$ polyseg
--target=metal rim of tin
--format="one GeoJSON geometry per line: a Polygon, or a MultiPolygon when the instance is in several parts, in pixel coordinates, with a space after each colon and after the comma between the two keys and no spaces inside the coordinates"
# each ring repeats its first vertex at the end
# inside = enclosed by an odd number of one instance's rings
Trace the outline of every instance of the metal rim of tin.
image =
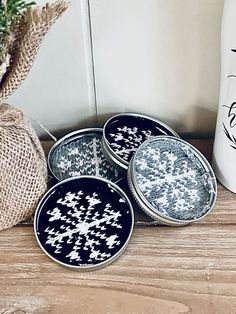
{"type": "Polygon", "coordinates": [[[81,176],[77,177],[69,178],[65,180],[61,181],[48,190],[39,203],[36,209],[34,217],[34,232],[37,242],[39,246],[46,255],[55,262],[65,267],[78,271],[86,271],[97,270],[106,266],[107,266],[116,260],[123,253],[127,246],[130,240],[133,231],[134,225],[134,214],[133,207],[128,197],[125,193],[119,186],[112,182],[106,179],[99,177],[91,176],[87,175],[85,176],[81,176]],[[82,178],[93,178],[104,182],[110,185],[124,197],[129,207],[132,219],[132,222],[130,230],[129,235],[126,240],[126,241],[122,247],[117,253],[107,260],[102,262],[97,265],[76,266],[67,264],[60,261],[55,258],[49,253],[47,251],[41,243],[38,236],[37,231],[37,223],[41,208],[44,203],[46,198],[50,195],[53,190],[57,187],[64,184],[66,182],[80,179],[82,178]]]}
{"type": "MultiPolygon", "coordinates": [[[[124,117],[122,116],[138,117],[146,119],[153,122],[157,123],[162,126],[166,129],[173,134],[174,137],[180,138],[180,137],[173,129],[163,122],[155,118],[151,117],[147,115],[136,113],[130,112],[126,112],[128,113],[123,113],[117,114],[108,119],[104,125],[103,129],[102,146],[103,152],[107,159],[110,161],[113,166],[117,166],[121,168],[122,170],[126,172],[127,171],[129,166],[129,162],[126,161],[116,154],[114,152],[111,148],[106,136],[105,132],[107,127],[111,121],[115,118],[124,117]]],[[[162,133],[163,133],[163,129],[159,129],[162,133]]]]}
{"type": "Polygon", "coordinates": [[[189,224],[200,220],[209,214],[213,208],[216,202],[217,196],[217,183],[215,175],[212,168],[207,160],[199,150],[198,150],[192,145],[184,140],[176,137],[166,136],[156,136],[142,143],[138,149],[135,153],[130,163],[128,171],[128,181],[129,187],[132,193],[138,204],[145,213],[150,217],[155,220],[170,226],[181,226],[189,224]],[[148,200],[144,196],[141,191],[136,181],[134,174],[134,164],[135,158],[138,153],[147,143],[158,140],[168,139],[169,138],[178,141],[189,147],[200,162],[206,171],[206,175],[208,176],[208,180],[211,180],[211,183],[213,190],[210,195],[209,209],[203,215],[198,218],[189,220],[182,220],[178,219],[165,215],[157,210],[157,208],[150,204],[148,200]]]}
{"type": "Polygon", "coordinates": [[[48,154],[47,162],[49,171],[56,180],[61,181],[62,181],[61,179],[56,176],[51,166],[51,161],[50,163],[53,154],[58,147],[59,146],[65,141],[67,140],[68,142],[71,138],[71,141],[75,139],[77,136],[81,136],[85,134],[92,133],[94,132],[95,133],[97,132],[103,134],[103,129],[101,128],[86,128],[75,131],[74,131],[65,135],[52,146],[48,154]]]}

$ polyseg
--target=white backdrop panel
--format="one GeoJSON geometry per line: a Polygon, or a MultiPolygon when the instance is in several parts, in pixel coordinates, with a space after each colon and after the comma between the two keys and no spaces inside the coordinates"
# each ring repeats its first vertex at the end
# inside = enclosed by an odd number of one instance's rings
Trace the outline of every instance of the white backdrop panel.
{"type": "MultiPolygon", "coordinates": [[[[84,34],[82,14],[82,1],[74,0],[70,0],[71,4],[68,10],[64,14],[56,23],[46,37],[41,47],[34,65],[27,79],[14,95],[9,99],[9,103],[18,107],[28,114],[42,123],[52,131],[61,130],[80,127],[86,125],[91,124],[95,116],[95,106],[89,98],[90,88],[88,78],[86,47],[84,47],[84,34]]],[[[38,0],[37,4],[46,4],[44,0],[38,0]]]]}
{"type": "Polygon", "coordinates": [[[181,132],[196,132],[205,133],[214,131],[218,100],[220,65],[220,29],[223,4],[223,0],[90,0],[94,59],[98,112],[101,122],[112,112],[132,111],[145,113],[160,118],[181,132]]]}

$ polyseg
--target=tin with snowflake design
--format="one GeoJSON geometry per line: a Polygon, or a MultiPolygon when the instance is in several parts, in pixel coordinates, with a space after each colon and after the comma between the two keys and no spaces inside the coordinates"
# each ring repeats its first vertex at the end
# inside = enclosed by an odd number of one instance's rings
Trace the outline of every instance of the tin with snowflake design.
{"type": "Polygon", "coordinates": [[[50,172],[56,180],[61,181],[73,177],[84,175],[89,175],[101,177],[116,182],[121,179],[121,176],[117,169],[112,166],[106,159],[101,148],[102,135],[103,131],[102,128],[89,128],[85,129],[82,129],[68,134],[55,143],[51,149],[48,156],[48,167],[50,172]]]}
{"type": "Polygon", "coordinates": [[[205,217],[213,209],[217,195],[217,185],[214,173],[210,165],[203,155],[194,147],[185,141],[178,138],[167,136],[160,136],[149,139],[140,146],[134,155],[130,163],[128,171],[128,179],[130,188],[141,209],[153,219],[163,224],[178,226],[189,224],[205,217]]]}
{"type": "Polygon", "coordinates": [[[119,257],[126,247],[128,243],[132,233],[134,222],[134,216],[132,206],[126,194],[115,184],[105,179],[91,176],[83,176],[75,178],[71,178],[58,183],[45,195],[38,206],[35,214],[34,225],[35,235],[38,242],[43,251],[53,260],[64,266],[77,270],[93,270],[107,265],[119,257]]]}
{"type": "Polygon", "coordinates": [[[177,137],[179,137],[177,133],[164,123],[158,120],[145,115],[134,113],[121,113],[123,114],[118,114],[112,117],[105,123],[103,131],[102,148],[104,154],[111,164],[117,167],[121,172],[126,173],[131,159],[133,155],[139,146],[145,141],[150,138],[154,136],[167,135],[177,137]]]}

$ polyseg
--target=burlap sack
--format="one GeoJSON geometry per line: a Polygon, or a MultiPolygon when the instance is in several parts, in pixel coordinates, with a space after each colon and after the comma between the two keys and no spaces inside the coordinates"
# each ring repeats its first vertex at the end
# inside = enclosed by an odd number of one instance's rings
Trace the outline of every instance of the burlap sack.
{"type": "Polygon", "coordinates": [[[27,218],[32,214],[39,200],[45,191],[47,186],[47,168],[46,161],[42,147],[34,130],[21,111],[4,104],[0,106],[0,230],[10,227],[27,218]]]}
{"type": "Polygon", "coordinates": [[[3,103],[20,85],[26,77],[30,69],[37,54],[37,52],[44,37],[52,25],[67,8],[67,4],[63,0],[59,0],[53,4],[48,4],[42,8],[31,8],[27,10],[17,26],[16,38],[9,50],[5,66],[1,66],[0,89],[0,230],[10,227],[29,217],[34,211],[41,197],[47,189],[47,170],[45,156],[39,140],[34,130],[21,111],[13,108],[3,103]]]}
{"type": "Polygon", "coordinates": [[[65,1],[60,0],[48,5],[47,3],[45,7],[37,7],[28,9],[22,17],[17,28],[15,40],[9,50],[9,54],[5,63],[10,65],[7,68],[6,72],[0,80],[0,102],[4,101],[20,86],[27,76],[37,55],[38,50],[45,36],[56,21],[63,13],[67,9],[68,5],[65,1]]]}

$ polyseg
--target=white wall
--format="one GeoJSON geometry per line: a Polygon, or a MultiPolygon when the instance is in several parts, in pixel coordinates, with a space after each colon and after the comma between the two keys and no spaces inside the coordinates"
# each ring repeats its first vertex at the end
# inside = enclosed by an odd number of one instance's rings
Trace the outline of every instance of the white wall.
{"type": "MultiPolygon", "coordinates": [[[[25,111],[28,114],[42,123],[49,129],[54,132],[58,130],[72,129],[92,124],[96,113],[96,109],[90,85],[89,58],[87,51],[86,19],[82,21],[82,14],[85,15],[86,8],[84,8],[82,1],[72,0],[69,8],[59,20],[55,24],[47,35],[40,49],[35,63],[27,79],[14,95],[10,97],[9,102],[25,111]]],[[[37,0],[37,4],[45,4],[45,0],[37,0]]],[[[46,2],[55,2],[52,0],[46,2]]]]}
{"type": "Polygon", "coordinates": [[[220,29],[223,4],[222,0],[71,0],[71,7],[54,27],[44,42],[34,66],[27,80],[9,101],[43,123],[51,130],[56,130],[81,127],[85,125],[95,125],[95,117],[97,111],[100,124],[104,122],[105,118],[115,112],[132,111],[145,113],[159,118],[168,123],[179,132],[196,132],[204,134],[214,131],[218,100],[220,67],[220,29]],[[89,36],[88,14],[86,10],[88,3],[90,11],[95,80],[95,93],[94,93],[92,76],[93,72],[89,36]]]}
{"type": "Polygon", "coordinates": [[[219,82],[220,48],[220,29],[223,1],[218,0],[104,0],[92,0],[91,4],[93,40],[95,63],[95,76],[96,80],[98,113],[102,115],[108,112],[135,111],[146,113],[161,118],[181,132],[199,132],[204,133],[213,131],[218,101],[219,82]]]}

